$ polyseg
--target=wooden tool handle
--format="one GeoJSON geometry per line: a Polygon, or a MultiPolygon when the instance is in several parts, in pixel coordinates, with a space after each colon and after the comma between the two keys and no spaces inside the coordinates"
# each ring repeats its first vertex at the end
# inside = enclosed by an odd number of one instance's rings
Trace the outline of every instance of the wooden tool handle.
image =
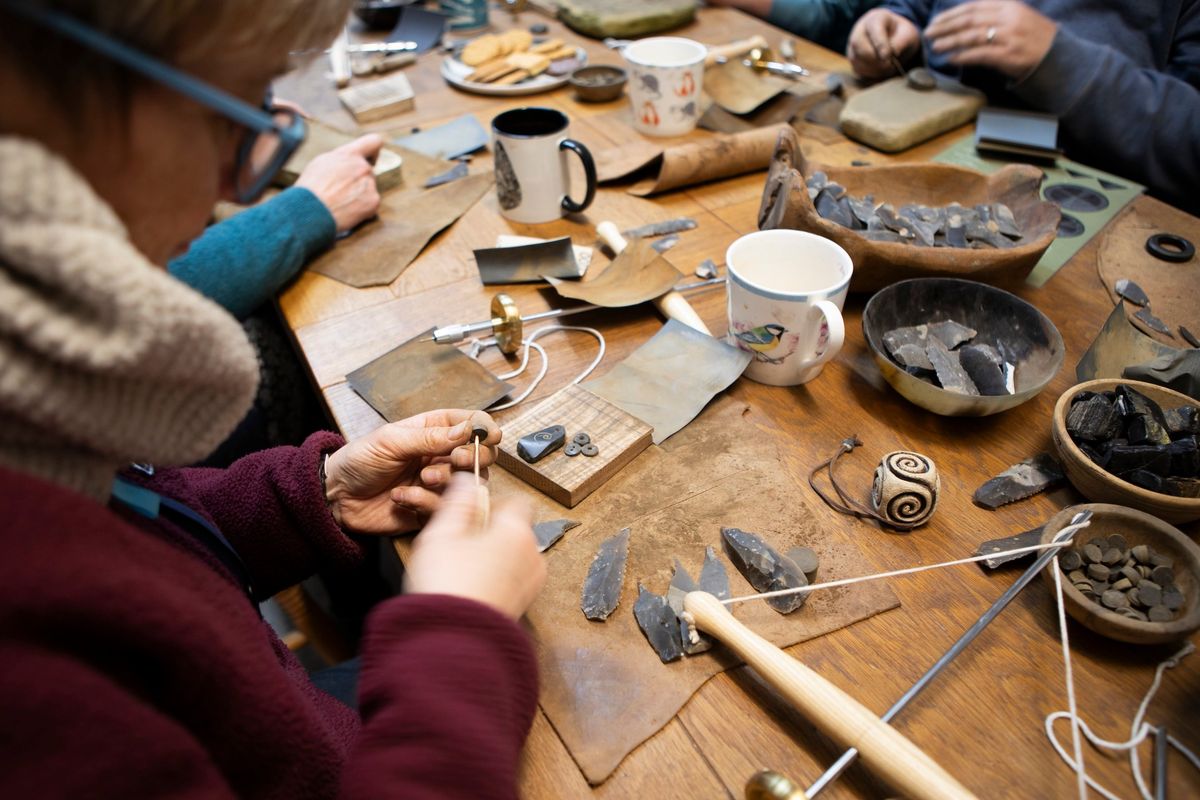
{"type": "MultiPolygon", "coordinates": [[[[669,319],[674,319],[707,335],[712,335],[708,328],[686,299],[679,292],[669,291],[653,301],[655,305],[663,315],[669,319]]],[[[627,241],[613,222],[604,220],[597,225],[597,233],[600,238],[617,255],[627,247],[627,241]]]]}
{"type": "Polygon", "coordinates": [[[915,800],[953,798],[958,800],[975,797],[913,743],[843,691],[737,621],[715,597],[705,592],[691,592],[685,596],[684,608],[694,616],[697,627],[719,639],[786,697],[819,728],[842,746],[857,748],[864,762],[904,796],[915,800]]]}
{"type": "Polygon", "coordinates": [[[742,55],[755,48],[768,48],[768,43],[762,35],[756,35],[749,38],[722,45],[709,47],[705,60],[705,66],[711,66],[717,63],[718,58],[732,59],[742,55]]]}

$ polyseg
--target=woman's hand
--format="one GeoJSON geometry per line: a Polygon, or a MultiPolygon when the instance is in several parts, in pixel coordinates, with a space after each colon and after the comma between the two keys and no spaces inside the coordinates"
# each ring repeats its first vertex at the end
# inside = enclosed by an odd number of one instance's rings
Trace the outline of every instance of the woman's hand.
{"type": "Polygon", "coordinates": [[[414,541],[404,578],[405,591],[409,593],[446,594],[477,600],[514,619],[520,618],[545,583],[546,569],[532,530],[530,509],[522,499],[495,504],[486,528],[482,526],[485,488],[476,488],[470,475],[460,474],[452,478],[439,509],[414,541]]]}
{"type": "Polygon", "coordinates": [[[309,189],[326,207],[333,217],[339,234],[348,231],[376,214],[380,203],[380,198],[373,171],[373,166],[384,141],[378,134],[368,134],[316,157],[305,167],[296,180],[296,185],[309,189]]]}
{"type": "Polygon", "coordinates": [[[415,530],[437,509],[452,470],[473,470],[475,449],[471,439],[473,428],[488,431],[479,448],[481,479],[487,475],[486,467],[495,461],[495,446],[501,439],[500,429],[486,412],[461,410],[438,410],[383,426],[331,454],[326,465],[326,498],[334,517],[342,527],[353,532],[390,535],[415,530]]]}
{"type": "Polygon", "coordinates": [[[880,79],[896,74],[895,60],[904,61],[915,53],[920,47],[920,33],[917,27],[905,17],[888,10],[876,8],[863,15],[853,27],[848,40],[847,55],[856,74],[866,79],[880,79]]]}
{"type": "Polygon", "coordinates": [[[931,50],[936,53],[950,53],[949,62],[956,65],[992,68],[1014,80],[1024,79],[1039,65],[1049,51],[1057,31],[1056,23],[1019,0],[973,0],[941,13],[931,20],[925,31],[931,50]]]}

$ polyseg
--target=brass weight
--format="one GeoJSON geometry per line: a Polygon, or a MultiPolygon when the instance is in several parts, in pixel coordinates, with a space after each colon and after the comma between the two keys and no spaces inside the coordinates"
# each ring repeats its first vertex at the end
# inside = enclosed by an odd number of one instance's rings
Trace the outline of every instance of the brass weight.
{"type": "Polygon", "coordinates": [[[523,323],[515,302],[507,293],[498,293],[493,298],[490,305],[491,321],[498,348],[507,355],[515,354],[521,345],[523,338],[523,323]]]}
{"type": "Polygon", "coordinates": [[[782,774],[768,770],[762,770],[750,778],[745,787],[745,800],[808,800],[803,790],[782,774]]]}

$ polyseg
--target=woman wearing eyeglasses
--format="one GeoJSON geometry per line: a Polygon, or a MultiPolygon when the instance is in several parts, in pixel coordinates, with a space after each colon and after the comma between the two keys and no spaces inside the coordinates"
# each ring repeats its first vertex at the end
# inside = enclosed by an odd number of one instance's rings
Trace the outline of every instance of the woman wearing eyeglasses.
{"type": "Polygon", "coordinates": [[[183,469],[223,439],[246,411],[257,381],[254,355],[233,317],[166,274],[161,267],[201,231],[215,199],[252,200],[300,141],[304,127],[291,113],[265,114],[260,101],[290,51],[323,46],[346,19],[347,0],[39,0],[0,0],[0,363],[0,797],[330,797],[515,797],[515,765],[537,701],[536,667],[528,638],[516,623],[545,577],[526,509],[498,502],[486,518],[475,485],[454,474],[471,466],[473,429],[485,430],[480,462],[490,465],[501,432],[487,414],[443,410],[395,424],[347,445],[332,433],[242,459],[228,470],[183,469]],[[318,689],[258,615],[257,602],[324,566],[353,565],[362,553],[354,534],[381,535],[422,527],[406,575],[406,594],[379,605],[366,624],[356,710],[318,689]]]}

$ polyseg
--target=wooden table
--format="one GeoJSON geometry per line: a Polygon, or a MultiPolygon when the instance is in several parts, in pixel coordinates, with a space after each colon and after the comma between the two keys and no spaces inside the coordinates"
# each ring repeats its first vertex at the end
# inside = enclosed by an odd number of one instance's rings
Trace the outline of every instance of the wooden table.
{"type": "MultiPolygon", "coordinates": [[[[979,541],[1029,530],[1082,497],[1067,487],[991,512],[972,505],[971,494],[985,479],[1050,444],[1049,416],[1058,395],[1074,383],[1074,366],[1112,309],[1096,273],[1098,239],[1093,239],[1046,287],[1018,292],[1049,315],[1063,335],[1068,354],[1061,373],[1039,397],[1005,414],[980,420],[938,417],[908,403],[884,383],[861,334],[862,297],[852,297],[846,307],[846,345],[815,382],[796,388],[774,388],[740,380],[729,391],[771,420],[796,465],[815,465],[850,433],[867,443],[863,454],[847,457],[841,471],[850,486],[869,486],[874,456],[895,449],[915,449],[934,457],[944,480],[941,506],[931,524],[909,535],[893,535],[832,512],[811,494],[799,467],[793,474],[821,526],[851,530],[871,567],[879,572],[971,554],[979,541]]],[[[511,224],[499,217],[493,193],[441,236],[390,286],[360,290],[305,272],[280,298],[282,310],[341,431],[354,438],[383,422],[345,383],[345,374],[435,324],[484,319],[492,290],[480,285],[470,250],[491,245],[499,232],[594,241],[594,223],[608,217],[622,227],[687,215],[700,223],[666,256],[688,273],[705,257],[721,263],[726,247],[740,234],[754,230],[763,173],[643,200],[606,188],[583,218],[536,226],[511,224]]],[[[1066,707],[1062,662],[1052,601],[1044,587],[1032,586],[899,717],[896,726],[981,797],[1067,797],[1074,791],[1074,774],[1056,757],[1042,730],[1046,714],[1066,707]]],[[[742,797],[745,781],[760,768],[777,769],[806,787],[840,752],[744,668],[719,675],[706,684],[662,731],[633,752],[605,784],[590,788],[544,715],[538,713],[526,749],[520,788],[527,798],[617,797],[696,798],[742,797]]],[[[965,567],[892,582],[902,607],[789,649],[792,654],[878,712],[883,713],[1010,584],[1016,574],[965,567]]],[[[638,136],[613,116],[623,104],[578,105],[565,89],[531,98],[487,98],[451,90],[438,75],[439,54],[430,54],[408,71],[417,95],[416,110],[370,129],[399,133],[473,113],[485,126],[500,110],[532,103],[559,108],[571,117],[571,133],[597,151],[638,136]]],[[[1070,632],[1081,712],[1097,734],[1121,741],[1157,664],[1175,649],[1120,646],[1073,625],[1070,632]]],[[[1147,718],[1200,750],[1200,655],[1169,672],[1147,718]]],[[[355,131],[353,120],[338,104],[320,61],[282,80],[276,93],[301,102],[315,116],[341,129],[355,131]]],[[[579,317],[604,331],[610,349],[598,375],[648,339],[662,322],[649,307],[579,317]]],[[[762,32],[775,45],[781,33],[757,19],[726,9],[706,9],[681,34],[712,45],[762,32]]],[[[563,337],[550,343],[553,364],[541,388],[507,417],[565,385],[594,355],[591,339],[563,337]]],[[[890,158],[847,141],[831,129],[808,126],[802,135],[807,154],[828,163],[886,163],[890,158]]],[[[1135,795],[1126,761],[1087,752],[1089,773],[1123,797],[1135,795]]],[[[886,797],[887,790],[857,765],[823,796],[886,797]]],[[[1200,777],[1173,751],[1170,757],[1172,797],[1200,796],[1200,777]]],[[[843,57],[800,40],[797,61],[817,70],[847,71],[843,57]]],[[[725,330],[723,292],[708,292],[691,300],[713,331],[725,330]]],[[[525,314],[551,307],[552,295],[524,285],[511,290],[525,314]]],[[[586,46],[593,63],[618,63],[619,56],[550,22],[551,32],[586,46]]],[[[957,130],[899,156],[905,160],[925,160],[965,133],[957,130]]],[[[1178,213],[1145,196],[1136,201],[1139,212],[1154,216],[1178,213]]],[[[1190,218],[1187,236],[1200,237],[1200,221],[1190,218]]],[[[471,169],[490,170],[490,157],[480,156],[471,169]]],[[[526,11],[519,25],[548,21],[526,11]]],[[[507,15],[493,10],[493,21],[508,26],[507,15]]]]}

